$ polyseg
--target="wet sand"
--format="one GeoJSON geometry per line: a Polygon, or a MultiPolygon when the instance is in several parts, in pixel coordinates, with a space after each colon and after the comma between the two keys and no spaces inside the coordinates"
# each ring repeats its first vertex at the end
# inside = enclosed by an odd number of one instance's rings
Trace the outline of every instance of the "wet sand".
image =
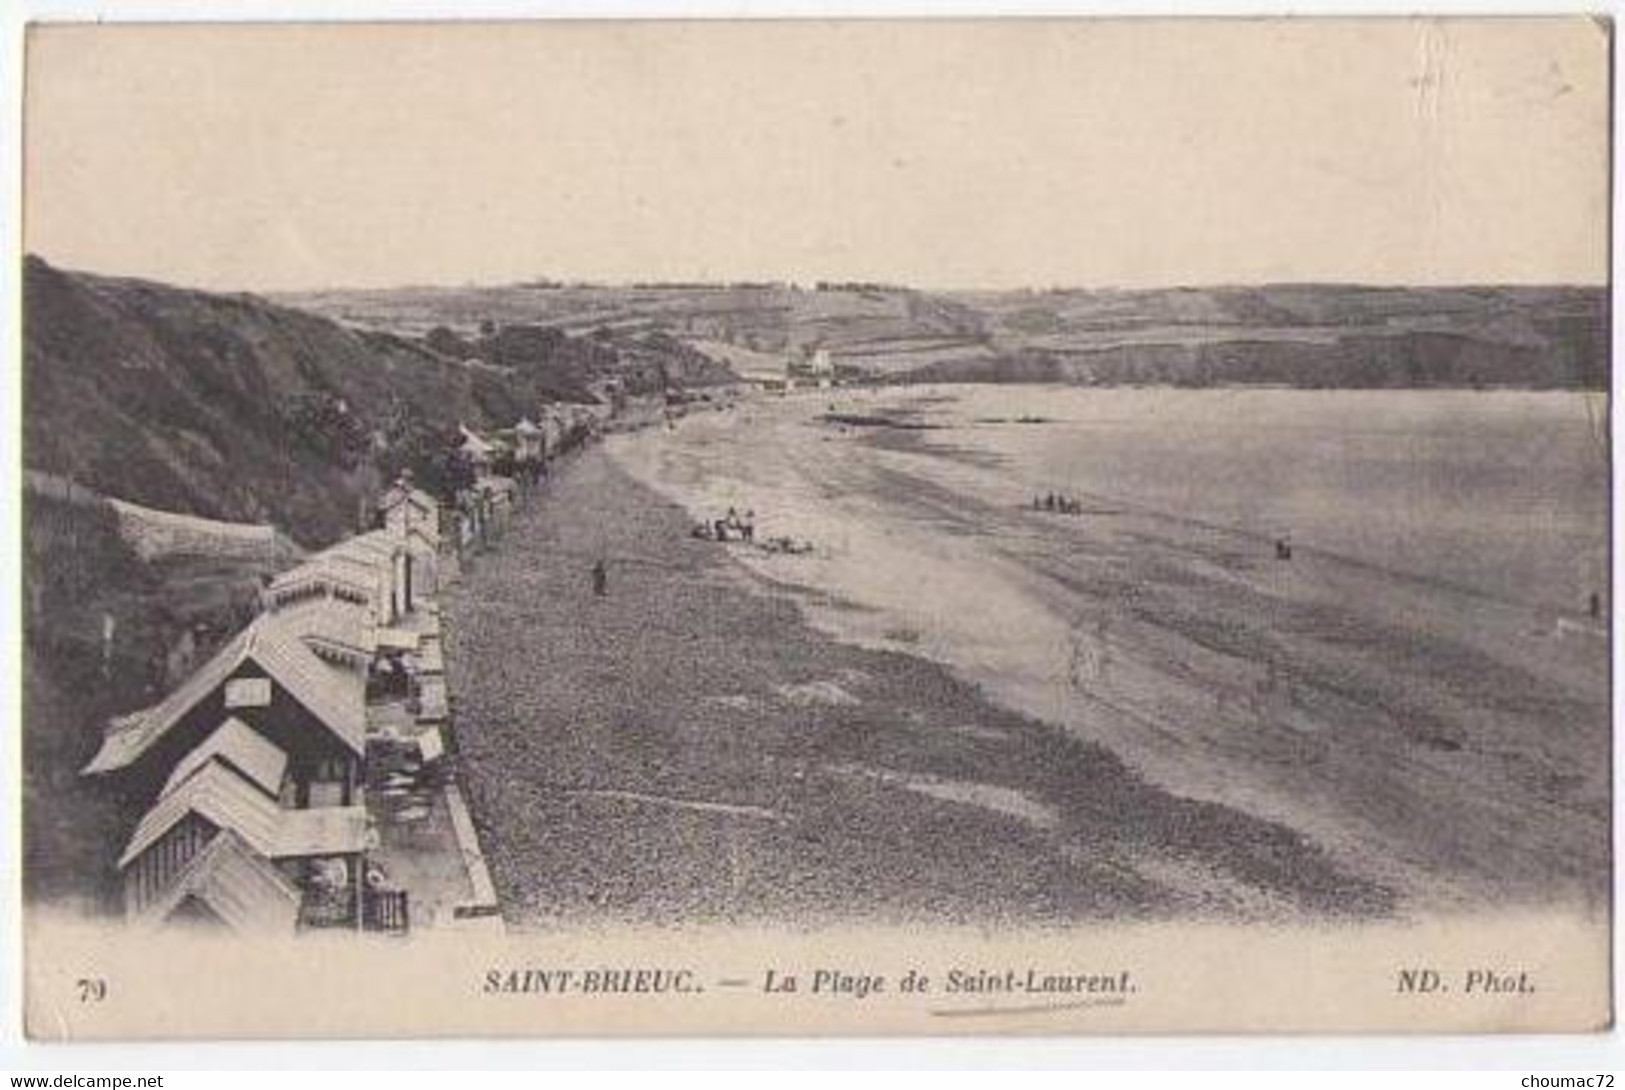
{"type": "MultiPolygon", "coordinates": [[[[749,563],[741,549],[692,539],[685,510],[634,479],[618,463],[668,435],[617,436],[568,465],[446,597],[447,660],[466,786],[508,922],[516,926],[749,921],[798,926],[845,921],[1047,925],[1083,920],[1363,918],[1392,912],[1395,896],[1380,882],[1354,874],[1298,832],[1225,805],[1189,799],[1149,783],[1104,746],[997,703],[907,642],[924,638],[896,631],[893,647],[863,646],[809,624],[809,617],[843,615],[858,627],[883,615],[820,591],[815,580],[749,563]],[[594,596],[589,569],[598,557],[607,560],[608,594],[594,596]]],[[[772,557],[760,563],[794,565],[817,558],[772,557]]]]}
{"type": "MultiPolygon", "coordinates": [[[[675,431],[616,437],[609,450],[635,477],[704,518],[733,506],[757,508],[761,532],[812,539],[819,547],[809,557],[736,556],[784,594],[805,587],[804,615],[830,637],[876,650],[904,651],[940,663],[995,703],[1108,752],[1161,791],[1292,830],[1326,853],[1336,871],[1393,894],[1393,911],[1405,916],[1559,904],[1589,916],[1606,908],[1609,863],[1607,639],[1595,624],[1324,551],[1299,547],[1290,563],[1274,562],[1269,539],[1104,495],[1085,495],[1082,516],[1062,517],[1030,510],[1022,480],[951,432],[823,423],[824,395],[806,395],[687,418],[675,431]]],[[[877,401],[866,395],[840,395],[871,412],[877,401]]]]}

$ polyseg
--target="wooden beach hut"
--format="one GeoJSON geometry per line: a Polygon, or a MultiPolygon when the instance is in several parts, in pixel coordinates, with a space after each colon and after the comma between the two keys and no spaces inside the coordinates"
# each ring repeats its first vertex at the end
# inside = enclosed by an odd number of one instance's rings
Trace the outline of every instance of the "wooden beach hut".
{"type": "Polygon", "coordinates": [[[284,917],[282,907],[291,897],[296,911],[292,921],[305,926],[347,926],[359,922],[368,832],[364,806],[288,809],[262,786],[216,753],[162,795],[141,819],[119,861],[128,919],[160,924],[179,911],[194,919],[204,909],[216,920],[231,926],[233,904],[248,915],[284,917]],[[229,838],[224,859],[211,850],[221,838],[229,838]],[[187,896],[200,902],[187,910],[187,896]]]}
{"type": "Polygon", "coordinates": [[[364,681],[348,671],[329,665],[272,615],[262,615],[226,644],[213,657],[156,705],[118,717],[108,724],[101,747],[83,771],[91,775],[114,775],[133,799],[154,799],[180,763],[226,720],[235,718],[285,753],[294,806],[347,806],[359,800],[365,750],[364,681]]]}
{"type": "Polygon", "coordinates": [[[405,547],[411,563],[407,575],[413,597],[425,597],[437,593],[439,588],[439,560],[443,547],[440,505],[431,495],[413,486],[410,473],[403,473],[381,499],[379,506],[380,521],[385,532],[405,547]]]}

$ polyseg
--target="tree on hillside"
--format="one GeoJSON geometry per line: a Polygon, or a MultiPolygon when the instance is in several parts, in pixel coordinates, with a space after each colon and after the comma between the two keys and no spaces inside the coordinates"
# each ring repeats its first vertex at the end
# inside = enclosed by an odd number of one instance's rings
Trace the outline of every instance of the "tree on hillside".
{"type": "Polygon", "coordinates": [[[457,430],[440,428],[425,420],[403,401],[395,399],[382,429],[382,443],[374,458],[384,481],[393,481],[404,470],[410,470],[417,484],[444,502],[451,503],[459,492],[472,486],[475,480],[475,468],[461,448],[461,436],[457,430]]]}
{"type": "Polygon", "coordinates": [[[367,454],[369,442],[366,426],[351,412],[345,400],[324,392],[312,391],[298,394],[284,410],[284,415],[292,429],[303,442],[329,462],[347,470],[355,469],[367,454]]]}

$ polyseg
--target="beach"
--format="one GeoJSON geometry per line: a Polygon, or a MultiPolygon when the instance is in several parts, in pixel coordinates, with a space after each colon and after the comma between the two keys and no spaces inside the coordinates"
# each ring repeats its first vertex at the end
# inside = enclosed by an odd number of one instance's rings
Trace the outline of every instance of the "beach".
{"type": "Polygon", "coordinates": [[[510,924],[716,921],[1007,921],[1404,918],[1557,905],[1590,919],[1607,903],[1607,642],[1580,612],[1563,613],[1302,544],[1282,563],[1265,535],[1090,492],[1071,516],[1036,509],[1012,488],[1008,459],[975,448],[968,433],[929,427],[940,394],[848,393],[834,417],[823,393],[703,408],[674,423],[615,434],[564,469],[448,597],[448,662],[472,804],[510,924]],[[757,543],[701,541],[690,530],[731,510],[755,516],[757,543]],[[594,595],[590,568],[603,559],[608,593],[594,595]],[[805,554],[762,548],[771,538],[805,544],[805,554]]]}
{"type": "Polygon", "coordinates": [[[1304,834],[1343,870],[1391,892],[1402,915],[1561,904],[1587,915],[1607,904],[1608,726],[1607,632],[1568,591],[1569,609],[1553,608],[1529,552],[1544,549],[1559,577],[1582,567],[1606,588],[1606,523],[1600,512],[1586,407],[1536,394],[1024,390],[939,387],[804,393],[688,417],[672,431],[618,437],[610,452],[636,476],[703,519],[733,506],[756,508],[764,533],[814,541],[811,556],[791,558],[736,552],[758,577],[785,588],[816,588],[804,615],[834,639],[926,656],[1001,705],[1104,748],[1149,782],[1179,797],[1215,803],[1304,834]],[[1023,453],[1078,446],[1137,463],[1138,477],[1074,475],[1080,512],[1070,517],[1031,508],[1047,460],[1023,453]],[[1476,479],[1451,473],[1462,451],[1439,442],[1438,434],[1475,436],[1476,479]],[[1134,398],[1158,407],[1145,425],[1091,406],[1134,398]],[[1420,483],[1385,497],[1368,486],[1398,464],[1420,483]],[[1236,488],[1230,459],[1256,471],[1258,488],[1236,488]],[[1276,535],[1297,528],[1288,562],[1275,558],[1276,535]],[[1579,505],[1562,520],[1550,510],[1553,493],[1579,505]],[[1348,507],[1368,537],[1342,536],[1348,507]],[[1313,424],[1320,463],[1302,439],[1313,424]],[[1520,518],[1530,529],[1520,536],[1502,530],[1520,518]]]}
{"type": "MultiPolygon", "coordinates": [[[[1299,833],[1225,806],[1181,797],[1151,785],[1103,747],[1003,706],[921,654],[841,640],[809,623],[810,611],[865,611],[807,587],[768,577],[742,561],[738,547],[693,539],[687,512],[626,473],[620,436],[569,463],[446,597],[447,655],[462,772],[509,927],[752,922],[797,926],[845,922],[1061,925],[1078,920],[1363,918],[1392,911],[1392,892],[1341,868],[1299,833]],[[594,594],[590,568],[604,559],[607,593],[594,594]]],[[[662,433],[649,430],[625,443],[659,442],[662,433]]]]}

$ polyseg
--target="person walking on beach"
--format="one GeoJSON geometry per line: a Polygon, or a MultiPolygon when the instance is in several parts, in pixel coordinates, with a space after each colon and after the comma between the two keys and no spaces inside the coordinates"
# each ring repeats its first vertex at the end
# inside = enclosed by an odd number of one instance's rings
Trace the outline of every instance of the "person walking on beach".
{"type": "Polygon", "coordinates": [[[598,558],[591,569],[591,577],[594,595],[601,597],[607,595],[607,570],[603,558],[598,558]]]}

